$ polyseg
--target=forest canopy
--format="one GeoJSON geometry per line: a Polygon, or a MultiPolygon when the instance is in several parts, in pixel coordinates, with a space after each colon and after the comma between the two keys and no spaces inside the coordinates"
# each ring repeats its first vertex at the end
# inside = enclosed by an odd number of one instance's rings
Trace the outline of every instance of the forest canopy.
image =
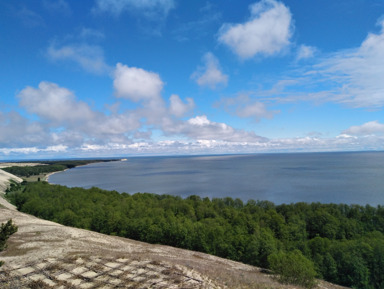
{"type": "Polygon", "coordinates": [[[49,161],[41,162],[34,166],[14,166],[3,168],[1,169],[19,177],[27,177],[39,175],[53,172],[64,171],[62,170],[73,168],[77,166],[89,164],[94,162],[111,161],[109,160],[67,160],[63,161],[49,161]]]}
{"type": "Polygon", "coordinates": [[[384,288],[384,207],[337,204],[303,203],[276,205],[268,201],[258,201],[250,200],[245,203],[239,199],[225,198],[203,198],[193,195],[185,199],[175,196],[144,193],[129,194],[103,190],[95,187],[90,189],[70,188],[58,185],[51,185],[45,182],[36,182],[10,191],[6,195],[21,211],[66,225],[153,243],[163,244],[207,253],[265,268],[278,267],[275,260],[285,260],[293,257],[292,252],[300,252],[299,260],[308,267],[313,266],[316,277],[342,285],[357,288],[384,288]]]}

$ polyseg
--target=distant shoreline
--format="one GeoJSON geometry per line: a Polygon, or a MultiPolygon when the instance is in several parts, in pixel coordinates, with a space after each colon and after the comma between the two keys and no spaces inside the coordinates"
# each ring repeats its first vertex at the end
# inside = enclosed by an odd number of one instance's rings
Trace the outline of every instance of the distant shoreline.
{"type": "Polygon", "coordinates": [[[44,177],[44,181],[48,182],[49,184],[49,177],[53,175],[54,174],[66,171],[67,170],[68,170],[70,169],[66,169],[62,171],[60,171],[52,172],[45,175],[44,177]]]}
{"type": "MultiPolygon", "coordinates": [[[[53,172],[49,173],[48,174],[44,176],[44,181],[45,181],[51,184],[49,181],[49,177],[50,177],[55,174],[64,172],[68,170],[80,167],[86,166],[91,164],[102,163],[105,161],[101,161],[99,162],[91,162],[83,165],[79,165],[72,168],[68,168],[64,170],[60,171],[53,172]]],[[[121,159],[113,160],[111,162],[117,161],[115,162],[127,161],[127,159],[125,158],[121,159]]]]}
{"type": "Polygon", "coordinates": [[[384,173],[382,165],[384,158],[384,152],[375,153],[358,153],[348,154],[344,153],[320,154],[274,154],[262,155],[200,156],[128,158],[127,162],[115,161],[110,164],[101,164],[69,172],[53,178],[49,177],[49,182],[65,186],[89,188],[95,186],[104,190],[114,190],[120,193],[134,194],[140,192],[176,195],[184,198],[194,194],[201,197],[216,198],[234,197],[246,202],[250,200],[266,200],[278,204],[297,202],[341,203],[377,206],[384,203],[384,197],[381,189],[384,185],[384,180],[375,175],[384,173]]]}

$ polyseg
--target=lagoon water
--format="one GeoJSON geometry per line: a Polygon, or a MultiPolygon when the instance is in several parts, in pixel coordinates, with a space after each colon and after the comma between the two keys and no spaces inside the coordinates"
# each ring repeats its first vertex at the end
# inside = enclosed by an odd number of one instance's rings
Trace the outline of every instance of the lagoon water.
{"type": "Polygon", "coordinates": [[[54,174],[49,177],[49,183],[88,188],[95,186],[103,189],[129,193],[144,192],[177,195],[183,198],[194,194],[202,197],[217,198],[228,197],[239,198],[245,202],[250,199],[271,201],[276,204],[301,202],[341,203],[367,205],[384,205],[384,152],[339,152],[337,153],[296,153],[274,154],[232,155],[211,156],[135,157],[129,158],[125,161],[119,161],[100,163],[95,163],[54,174]]]}

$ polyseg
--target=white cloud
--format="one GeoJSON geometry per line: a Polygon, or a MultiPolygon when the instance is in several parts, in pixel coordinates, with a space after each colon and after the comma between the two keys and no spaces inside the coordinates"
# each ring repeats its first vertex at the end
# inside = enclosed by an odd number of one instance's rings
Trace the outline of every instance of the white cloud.
{"type": "Polygon", "coordinates": [[[315,152],[324,151],[341,151],[372,150],[383,149],[383,145],[384,138],[378,138],[368,137],[364,138],[348,137],[342,137],[327,139],[306,137],[304,138],[274,139],[265,141],[231,141],[207,139],[201,139],[152,141],[144,141],[129,143],[115,143],[111,142],[103,144],[85,143],[83,145],[73,148],[62,146],[62,148],[53,146],[47,147],[0,148],[0,158],[5,159],[26,158],[41,158],[49,156],[53,157],[64,153],[68,156],[79,157],[110,157],[115,156],[119,157],[129,154],[141,155],[202,154],[252,153],[263,152],[290,152],[311,151],[315,152]]]}
{"type": "MultiPolygon", "coordinates": [[[[140,119],[141,115],[134,111],[130,111],[119,114],[115,113],[106,114],[92,109],[87,103],[78,100],[72,92],[65,88],[60,87],[56,84],[47,82],[41,82],[37,88],[29,87],[25,88],[17,95],[21,107],[25,109],[28,113],[36,115],[38,119],[34,126],[45,128],[43,132],[25,132],[25,129],[20,131],[25,133],[25,143],[29,144],[42,143],[53,145],[63,144],[72,147],[78,146],[87,141],[97,144],[103,144],[110,141],[127,142],[134,133],[138,129],[142,126],[140,119]],[[38,141],[34,142],[30,138],[36,137],[38,141]]],[[[13,120],[9,122],[9,126],[14,129],[17,128],[17,122],[13,120]]]]}
{"type": "MultiPolygon", "coordinates": [[[[89,120],[79,120],[73,127],[62,125],[66,122],[62,117],[58,118],[63,121],[59,127],[63,130],[57,131],[51,121],[38,121],[32,122],[15,112],[0,115],[0,158],[29,157],[44,157],[65,153],[69,156],[119,156],[130,153],[143,154],[193,154],[216,153],[245,153],[266,152],[319,151],[382,149],[384,141],[384,124],[375,121],[352,127],[342,132],[339,136],[332,138],[322,138],[318,136],[310,136],[298,138],[268,139],[258,136],[254,132],[236,129],[227,124],[211,121],[206,115],[199,115],[191,118],[186,121],[167,117],[167,113],[171,111],[171,105],[168,111],[163,109],[161,114],[157,116],[157,123],[151,127],[141,124],[138,118],[142,116],[140,110],[129,113],[106,115],[93,110],[89,120]],[[150,139],[152,130],[158,130],[164,134],[165,139],[159,141],[150,139]],[[130,138],[129,134],[135,135],[136,140],[130,138]]],[[[45,110],[37,110],[46,116],[45,110]]],[[[52,118],[49,114],[45,119],[52,118]]]]}
{"type": "Polygon", "coordinates": [[[262,118],[272,119],[275,114],[280,111],[269,111],[264,103],[256,100],[251,99],[248,95],[244,94],[240,94],[236,97],[232,98],[224,98],[216,104],[216,105],[225,107],[223,108],[230,113],[242,118],[252,118],[256,121],[258,121],[262,118]]]}
{"type": "Polygon", "coordinates": [[[82,67],[86,71],[97,74],[102,74],[110,72],[110,67],[105,63],[103,49],[100,47],[95,45],[79,44],[73,44],[57,47],[52,43],[48,48],[46,53],[48,58],[53,61],[71,61],[76,63],[82,67]]]}
{"type": "Polygon", "coordinates": [[[311,46],[304,45],[300,45],[300,46],[297,52],[297,56],[296,58],[297,60],[306,59],[314,57],[315,54],[317,50],[315,47],[311,46]]]}
{"type": "Polygon", "coordinates": [[[19,98],[20,104],[23,107],[29,112],[37,115],[44,120],[50,121],[57,125],[57,124],[70,123],[74,124],[85,121],[93,117],[93,113],[87,104],[76,100],[75,96],[72,92],[65,88],[60,87],[56,84],[47,82],[41,82],[37,89],[32,87],[28,87],[22,90],[17,96],[19,98]]]}
{"type": "Polygon", "coordinates": [[[199,86],[206,86],[212,88],[210,89],[215,89],[217,85],[221,84],[225,86],[228,81],[228,76],[222,73],[219,62],[215,56],[209,52],[203,56],[204,63],[204,67],[199,69],[190,76],[196,81],[199,86]]]}
{"type": "Polygon", "coordinates": [[[384,83],[383,79],[384,71],[384,20],[380,22],[381,30],[378,34],[370,33],[358,48],[345,51],[341,51],[330,56],[323,60],[309,72],[313,79],[320,78],[322,82],[328,81],[330,86],[334,87],[334,90],[328,92],[328,99],[334,101],[345,104],[351,107],[360,107],[379,108],[384,105],[384,83]]]}
{"type": "Polygon", "coordinates": [[[169,100],[170,100],[170,105],[169,110],[171,114],[177,117],[181,117],[183,116],[189,111],[194,108],[195,105],[193,99],[191,98],[187,98],[187,103],[183,103],[179,96],[174,94],[173,96],[172,94],[169,100]]]}
{"type": "Polygon", "coordinates": [[[162,127],[166,135],[180,135],[185,136],[193,140],[206,140],[215,141],[238,142],[249,142],[254,143],[265,142],[266,139],[257,135],[253,132],[250,132],[236,129],[224,123],[220,123],[211,121],[205,115],[201,115],[190,119],[185,122],[173,123],[172,126],[166,127],[162,127]]]}
{"type": "Polygon", "coordinates": [[[105,115],[102,116],[100,121],[94,121],[92,125],[92,130],[102,137],[106,136],[109,138],[116,136],[124,135],[125,133],[133,131],[140,128],[141,126],[138,115],[133,112],[123,114],[115,114],[107,116],[105,115]]]}
{"type": "Polygon", "coordinates": [[[51,141],[47,130],[39,123],[30,121],[20,115],[19,113],[15,112],[4,113],[0,112],[0,147],[5,147],[9,146],[14,147],[37,145],[43,143],[49,144],[51,141]]]}
{"type": "Polygon", "coordinates": [[[161,97],[161,92],[163,88],[164,84],[160,77],[157,73],[147,71],[140,68],[133,67],[129,67],[120,63],[118,63],[115,70],[113,83],[116,95],[118,97],[129,99],[136,102],[143,100],[157,99],[161,97]]]}
{"type": "Polygon", "coordinates": [[[272,102],[286,103],[290,102],[309,101],[314,102],[318,104],[330,102],[341,104],[350,108],[366,108],[376,110],[381,109],[384,105],[384,83],[383,79],[384,71],[384,19],[379,24],[381,30],[377,33],[371,33],[364,39],[359,47],[341,50],[335,53],[324,54],[320,57],[314,58],[315,65],[299,67],[285,75],[285,79],[280,80],[276,80],[276,84],[270,89],[261,89],[255,92],[259,97],[272,102]]]}
{"type": "Polygon", "coordinates": [[[377,134],[381,135],[384,134],[384,124],[382,124],[377,121],[372,121],[363,124],[359,126],[352,126],[346,130],[342,132],[343,134],[350,135],[358,135],[356,136],[363,135],[361,136],[368,135],[372,135],[377,134]]]}
{"type": "Polygon", "coordinates": [[[224,24],[219,31],[219,42],[227,45],[239,56],[244,59],[252,58],[256,55],[262,55],[269,56],[279,53],[290,44],[290,39],[293,28],[291,12],[283,3],[273,0],[263,0],[250,6],[251,16],[247,22],[240,24],[224,24]]]}
{"type": "Polygon", "coordinates": [[[260,102],[254,102],[252,104],[237,108],[237,115],[241,117],[254,117],[258,119],[258,118],[262,117],[267,118],[272,118],[274,113],[267,111],[265,104],[260,102]]]}
{"type": "Polygon", "coordinates": [[[185,121],[180,118],[194,108],[194,101],[188,97],[184,102],[178,95],[171,95],[168,108],[161,96],[162,81],[157,74],[119,64],[117,68],[116,79],[131,81],[131,74],[138,72],[139,79],[143,78],[155,82],[154,89],[132,96],[132,88],[120,87],[118,81],[115,86],[116,91],[127,99],[139,102],[136,109],[120,113],[116,110],[106,114],[95,110],[86,103],[77,99],[73,92],[54,83],[46,82],[41,82],[37,88],[27,87],[18,94],[20,108],[35,119],[34,123],[17,113],[5,114],[0,115],[0,143],[2,148],[0,154],[9,156],[20,157],[24,152],[36,157],[48,156],[63,152],[70,153],[74,156],[85,156],[88,152],[94,156],[110,156],[116,154],[120,155],[126,153],[189,153],[217,152],[226,148],[234,152],[240,148],[265,146],[267,140],[251,132],[236,129],[227,124],[211,121],[205,115],[193,117],[185,121]],[[159,141],[150,139],[152,132],[163,134],[162,138],[170,138],[159,141]]]}
{"type": "Polygon", "coordinates": [[[96,13],[106,12],[118,16],[122,13],[128,11],[137,11],[141,12],[145,16],[150,18],[161,17],[166,17],[171,9],[173,9],[175,6],[174,0],[96,0],[96,5],[93,10],[96,13]]]}
{"type": "Polygon", "coordinates": [[[17,148],[14,147],[10,148],[0,148],[0,153],[4,155],[2,156],[14,155],[12,156],[20,154],[22,155],[26,155],[30,156],[32,154],[39,152],[39,149],[36,147],[29,147],[17,148]]]}
{"type": "Polygon", "coordinates": [[[194,105],[193,99],[187,98],[185,104],[178,95],[171,95],[169,99],[169,106],[168,108],[161,94],[164,84],[157,73],[147,71],[141,68],[131,67],[118,63],[114,75],[114,87],[116,96],[122,98],[130,100],[139,103],[139,107],[133,112],[137,119],[141,119],[145,125],[149,126],[153,129],[165,130],[169,132],[173,130],[173,128],[178,126],[180,122],[177,118],[184,116],[187,112],[193,109],[194,105]]]}
{"type": "Polygon", "coordinates": [[[67,146],[62,145],[59,145],[55,146],[49,146],[41,148],[42,147],[33,147],[13,148],[0,148],[0,153],[2,153],[6,155],[14,154],[19,155],[28,155],[40,153],[62,153],[67,151],[67,146]]]}

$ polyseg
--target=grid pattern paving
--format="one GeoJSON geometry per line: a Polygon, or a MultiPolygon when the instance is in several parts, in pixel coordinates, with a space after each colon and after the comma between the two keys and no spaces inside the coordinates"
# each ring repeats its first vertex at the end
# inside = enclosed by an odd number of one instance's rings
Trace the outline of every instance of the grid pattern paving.
{"type": "Polygon", "coordinates": [[[18,282],[23,284],[22,288],[106,288],[204,288],[213,288],[216,286],[210,286],[209,281],[204,281],[202,277],[194,271],[188,271],[187,275],[182,267],[171,265],[164,262],[152,261],[131,260],[123,258],[115,259],[109,259],[94,257],[81,257],[77,256],[63,259],[46,259],[34,264],[29,264],[20,268],[16,267],[4,266],[0,272],[0,287],[5,288],[12,282],[18,282]]]}

